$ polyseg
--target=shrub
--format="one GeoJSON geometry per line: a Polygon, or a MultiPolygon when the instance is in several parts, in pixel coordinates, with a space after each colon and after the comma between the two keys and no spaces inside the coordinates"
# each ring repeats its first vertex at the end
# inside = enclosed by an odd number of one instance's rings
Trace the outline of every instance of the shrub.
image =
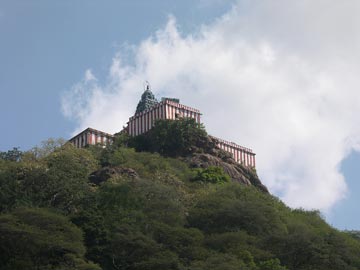
{"type": "Polygon", "coordinates": [[[220,167],[215,166],[211,166],[205,169],[196,169],[197,173],[195,177],[194,176],[193,181],[197,181],[206,183],[221,184],[226,182],[230,182],[230,176],[226,174],[222,168],[220,167]]]}

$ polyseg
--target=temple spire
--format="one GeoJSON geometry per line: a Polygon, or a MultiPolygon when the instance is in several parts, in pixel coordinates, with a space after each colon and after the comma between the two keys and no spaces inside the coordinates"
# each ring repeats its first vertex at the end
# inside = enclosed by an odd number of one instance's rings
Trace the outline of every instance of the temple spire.
{"type": "Polygon", "coordinates": [[[144,85],[144,87],[145,91],[144,91],[138,104],[136,110],[136,114],[144,111],[149,109],[157,104],[158,102],[153,94],[150,89],[150,85],[148,81],[146,81],[144,85]]]}
{"type": "Polygon", "coordinates": [[[145,90],[150,90],[150,83],[147,81],[145,81],[145,85],[144,90],[147,91],[145,90]]]}

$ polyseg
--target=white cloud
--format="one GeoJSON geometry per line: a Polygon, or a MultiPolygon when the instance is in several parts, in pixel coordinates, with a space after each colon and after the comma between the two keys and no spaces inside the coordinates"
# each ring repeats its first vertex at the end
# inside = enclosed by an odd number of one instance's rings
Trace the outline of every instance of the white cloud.
{"type": "Polygon", "coordinates": [[[257,169],[264,183],[291,206],[328,210],[346,194],[346,184],[339,170],[340,163],[352,149],[360,150],[360,126],[357,122],[357,117],[360,113],[360,95],[357,90],[360,83],[358,76],[360,52],[360,17],[356,14],[360,6],[359,1],[309,1],[270,0],[266,1],[239,1],[233,9],[210,25],[202,26],[200,32],[183,36],[177,30],[175,19],[171,17],[165,27],[136,47],[133,65],[123,64],[124,55],[120,53],[114,57],[107,81],[100,85],[91,71],[86,71],[85,79],[74,86],[63,98],[63,111],[66,116],[79,120],[79,129],[89,126],[109,132],[119,131],[133,113],[142,91],[143,80],[150,80],[155,95],[179,97],[183,103],[200,109],[204,115],[203,119],[209,133],[253,148],[257,154],[257,169]]]}

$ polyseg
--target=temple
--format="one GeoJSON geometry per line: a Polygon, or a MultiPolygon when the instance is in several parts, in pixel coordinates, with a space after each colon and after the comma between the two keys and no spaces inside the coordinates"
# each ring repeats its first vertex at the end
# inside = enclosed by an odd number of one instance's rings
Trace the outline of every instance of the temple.
{"type": "Polygon", "coordinates": [[[160,102],[156,100],[154,96],[148,87],[142,95],[137,107],[135,115],[129,118],[126,130],[130,136],[136,136],[144,133],[150,130],[154,125],[156,120],[161,119],[169,119],[174,120],[178,119],[182,117],[194,118],[197,123],[200,123],[200,118],[201,114],[199,110],[183,105],[179,103],[179,99],[169,98],[163,98],[160,102]]]}
{"type": "Polygon", "coordinates": [[[87,128],[81,132],[70,139],[69,141],[74,144],[77,148],[81,148],[85,147],[89,145],[94,145],[98,144],[103,145],[111,144],[113,140],[114,136],[110,134],[91,128],[87,128]]]}
{"type": "MultiPolygon", "coordinates": [[[[173,98],[163,98],[159,102],[155,97],[151,90],[149,85],[147,85],[137,106],[135,114],[129,118],[126,126],[123,131],[128,133],[131,136],[137,136],[147,132],[155,125],[155,121],[159,119],[166,119],[175,120],[181,118],[193,118],[197,123],[201,123],[201,114],[199,110],[191,107],[180,104],[180,100],[173,98]]],[[[228,141],[211,136],[216,141],[219,148],[231,154],[235,161],[249,167],[255,167],[255,153],[250,149],[228,141]]],[[[105,146],[112,143],[114,136],[110,134],[91,128],[87,128],[69,140],[72,143],[79,148],[85,147],[88,145],[92,145],[99,144],[105,146]]]]}

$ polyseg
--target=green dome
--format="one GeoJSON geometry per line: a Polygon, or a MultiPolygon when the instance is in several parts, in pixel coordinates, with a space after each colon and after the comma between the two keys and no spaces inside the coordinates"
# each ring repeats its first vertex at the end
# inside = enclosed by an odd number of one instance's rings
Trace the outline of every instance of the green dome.
{"type": "Polygon", "coordinates": [[[154,95],[148,87],[144,92],[141,97],[141,99],[138,104],[136,110],[136,114],[144,111],[149,109],[157,104],[158,102],[155,97],[154,95]]]}

